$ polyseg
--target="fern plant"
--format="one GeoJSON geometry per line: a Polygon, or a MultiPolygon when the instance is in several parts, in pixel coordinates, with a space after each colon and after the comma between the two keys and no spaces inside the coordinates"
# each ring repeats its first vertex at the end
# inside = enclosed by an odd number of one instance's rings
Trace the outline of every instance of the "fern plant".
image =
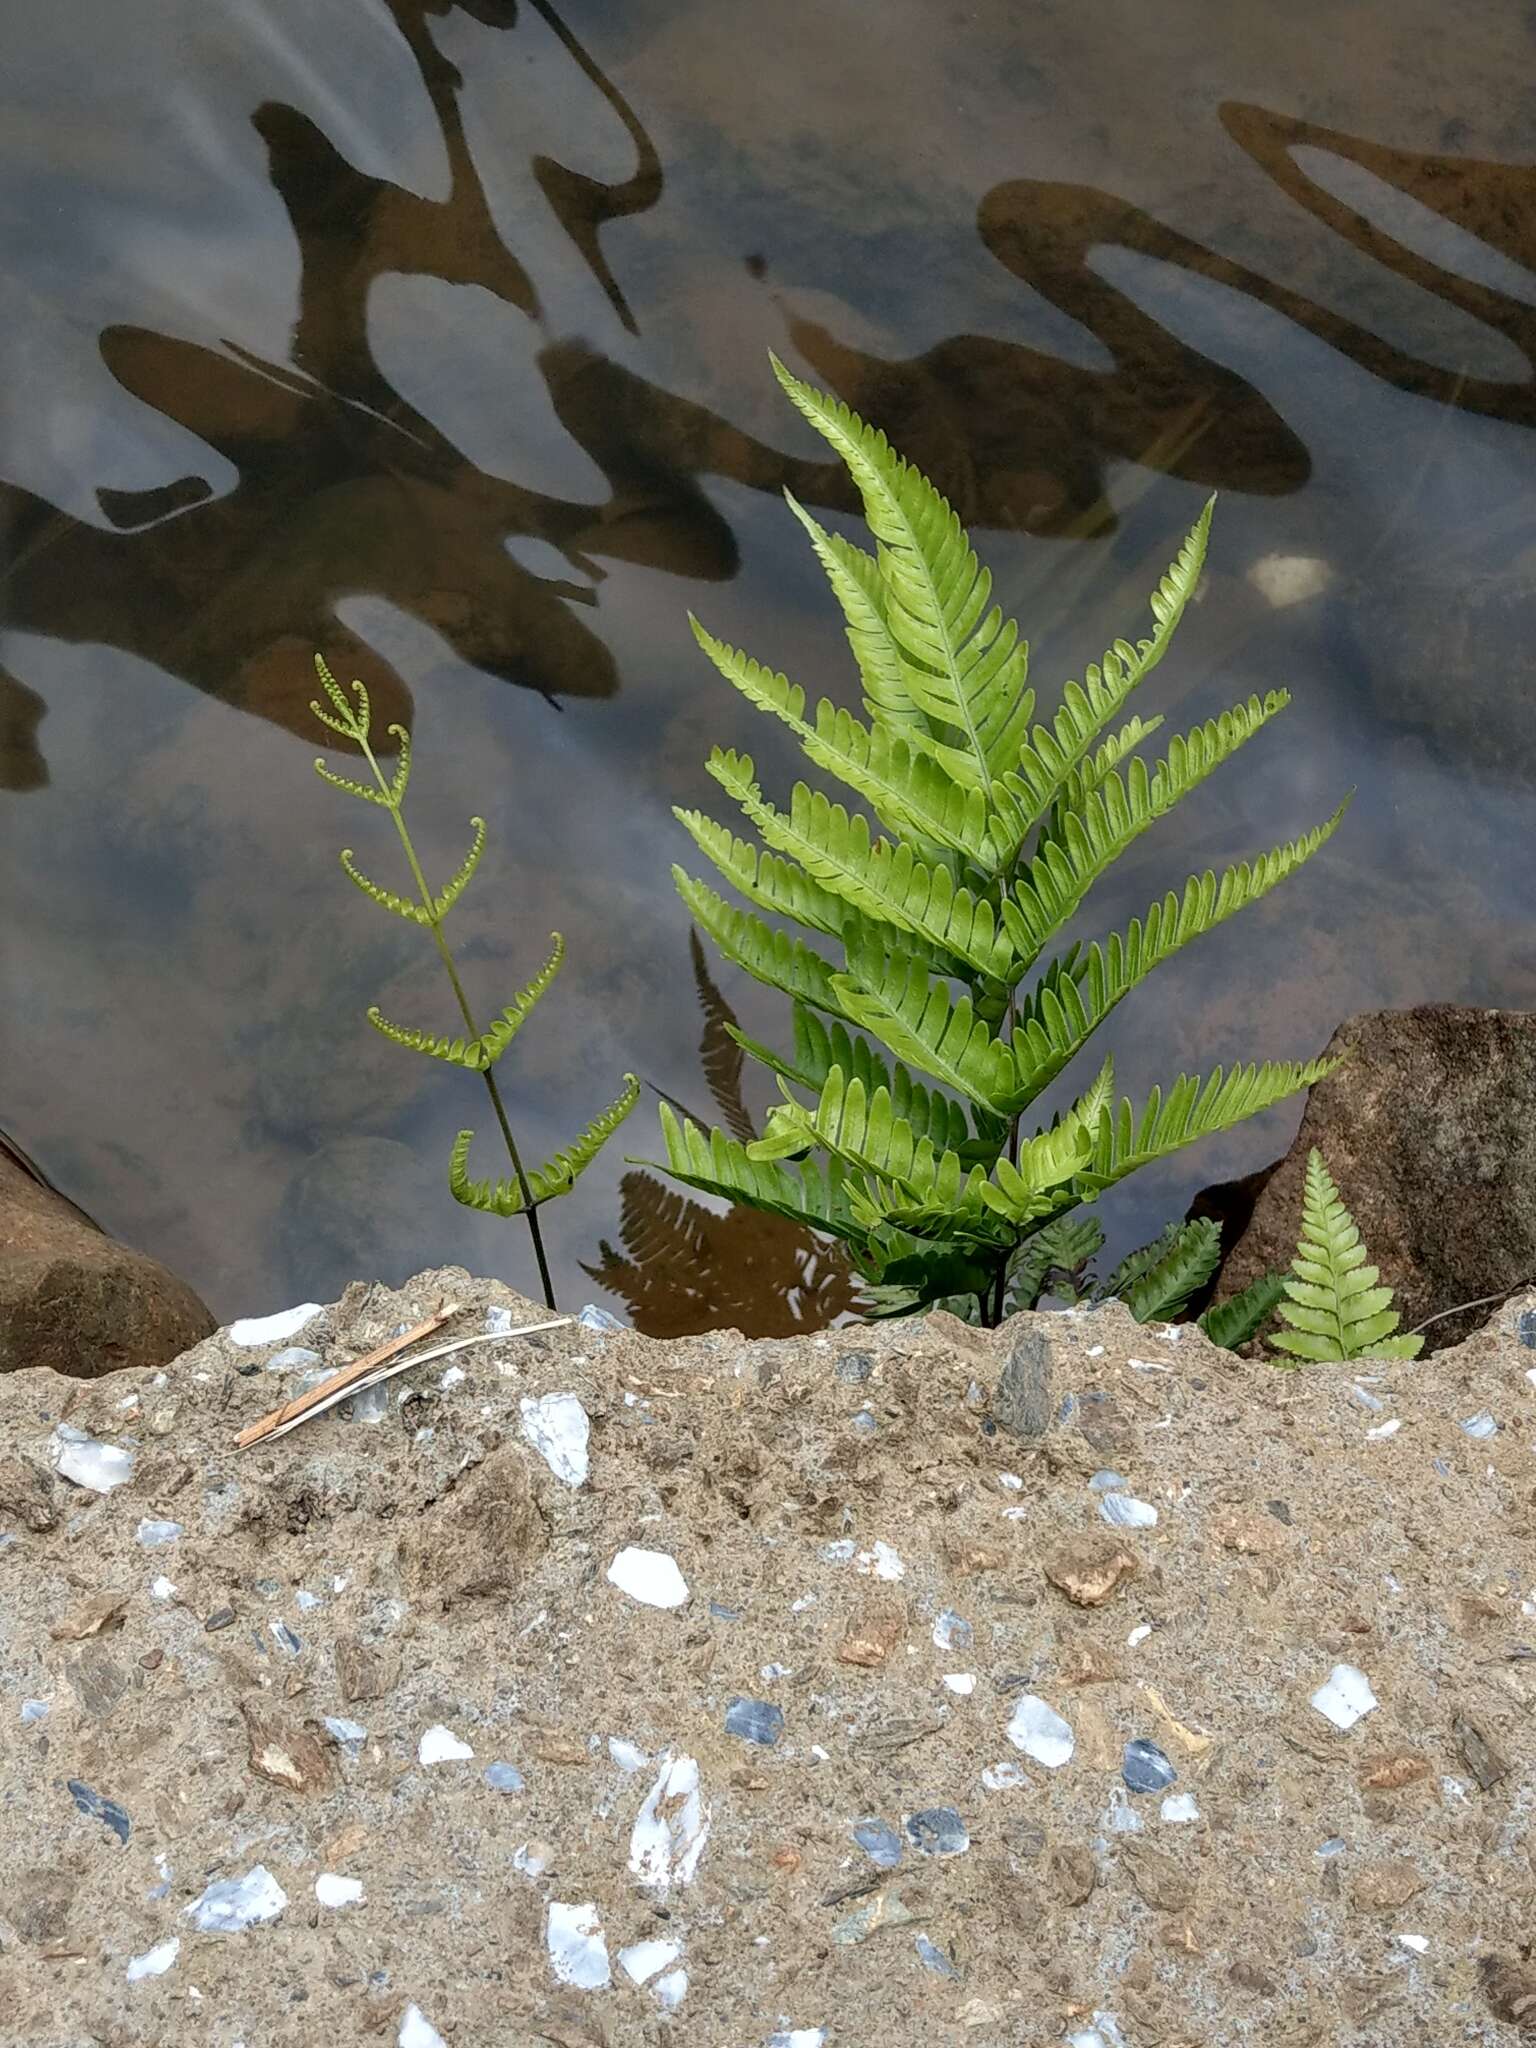
{"type": "Polygon", "coordinates": [[[1289,700],[1277,690],[1176,736],[1152,768],[1136,752],[1162,722],[1128,713],[1129,698],[1161,660],[1202,570],[1211,510],[1209,504],[1152,599],[1152,632],[1135,643],[1119,640],[1038,724],[1023,640],[991,600],[991,583],[947,501],[873,429],[840,403],[802,383],[773,359],[783,390],[851,471],[875,542],[873,554],[828,531],[790,498],[843,611],[868,717],[822,702],[692,622],[700,647],[753,706],[789,726],[811,764],[853,794],[855,809],[800,781],[784,810],[763,794],[750,756],[716,748],[708,770],[757,834],[751,839],[692,809],[677,817],[748,909],[677,868],[678,892],[722,954],[793,1002],[792,1050],[741,1042],[778,1076],[783,1097],[761,1138],[749,1142],[661,1109],[667,1169],[690,1186],[782,1215],[842,1239],[859,1271],[878,1286],[898,1281],[916,1303],[971,1291],[994,1322],[1007,1306],[1010,1267],[1044,1227],[1138,1169],[1307,1087],[1329,1069],[1324,1061],[1243,1065],[1155,1089],[1140,1109],[1116,1097],[1110,1060],[1063,1114],[1031,1129],[1031,1109],[1123,999],[1157,966],[1277,885],[1325,844],[1342,814],[1244,864],[1194,877],[1118,931],[1084,945],[1065,938],[1090,891],[1121,854],[1268,723],[1289,700]]]}
{"type": "Polygon", "coordinates": [[[436,892],[426,879],[402,811],[411,771],[411,736],[399,724],[388,727],[399,751],[394,774],[386,778],[370,742],[370,703],[364,684],[353,680],[351,702],[318,654],[314,663],[331,710],[312,700],[311,709],[322,724],[357,745],[373,777],[373,786],[339,775],[317,758],[316,771],[331,786],[389,812],[415,888],[415,896],[402,896],[375,883],[357,867],[351,847],[343,850],[339,862],[350,880],[375,904],[430,932],[449,981],[463,1027],[462,1036],[437,1035],[390,1022],[375,1005],[366,1012],[371,1025],[394,1042],[422,1055],[481,1074],[507,1151],[512,1174],[495,1181],[469,1179],[468,1156],[474,1133],[461,1129],[452,1150],[448,1183],[455,1198],[467,1206],[504,1217],[526,1217],[545,1303],[553,1310],[555,1295],[539,1219],[541,1206],[567,1193],[638,1100],[639,1080],[628,1074],[621,1094],[568,1145],[538,1167],[526,1167],[517,1147],[494,1069],[557,974],[565,953],[560,934],[552,934],[552,954],[532,980],[484,1031],[478,1027],[444,930],[445,921],[475,873],[487,842],[485,820],[471,818],[472,844],[459,870],[436,892]]]}
{"type": "Polygon", "coordinates": [[[1299,1361],[1348,1362],[1359,1358],[1410,1359],[1417,1357],[1425,1340],[1419,1334],[1395,1335],[1400,1318],[1392,1308],[1393,1289],[1379,1285],[1379,1268],[1370,1264],[1355,1221],[1344,1204],[1317,1148],[1309,1152],[1304,1186],[1301,1236],[1277,1311],[1289,1328],[1268,1338],[1269,1345],[1299,1361]]]}

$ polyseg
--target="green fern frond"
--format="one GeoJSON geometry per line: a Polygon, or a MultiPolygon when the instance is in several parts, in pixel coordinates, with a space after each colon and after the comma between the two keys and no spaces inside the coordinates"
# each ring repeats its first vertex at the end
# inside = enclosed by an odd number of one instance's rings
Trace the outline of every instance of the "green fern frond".
{"type": "Polygon", "coordinates": [[[496,1064],[551,983],[564,959],[564,943],[560,934],[551,934],[552,952],[544,966],[487,1030],[473,1037],[448,1038],[394,1025],[373,1005],[367,1013],[368,1019],[382,1034],[403,1047],[470,1070],[484,1072],[496,1064]]]}
{"type": "Polygon", "coordinates": [[[486,825],[484,819],[474,815],[470,821],[474,837],[471,847],[460,868],[433,900],[433,914],[440,923],[462,894],[477,868],[486,843],[486,825]]]}
{"type": "Polygon", "coordinates": [[[938,1151],[954,1150],[963,1158],[980,1141],[990,1156],[1007,1132],[989,1123],[979,1137],[973,1135],[961,1105],[914,1080],[903,1064],[889,1065],[864,1036],[849,1032],[839,1019],[828,1023],[802,1003],[794,1005],[794,1055],[788,1059],[737,1031],[733,1034],[746,1051],[785,1080],[819,1094],[836,1066],[871,1092],[884,1087],[896,1114],[908,1121],[919,1136],[928,1135],[938,1151]]]}
{"type": "Polygon", "coordinates": [[[833,972],[827,962],[800,941],[770,927],[754,915],[734,908],[707,886],[674,865],[673,882],[698,925],[712,938],[723,954],[758,981],[834,1015],[846,1014],[833,986],[833,972]]]}
{"type": "Polygon", "coordinates": [[[1346,1362],[1359,1358],[1412,1359],[1422,1350],[1422,1335],[1395,1335],[1400,1319],[1392,1307],[1393,1289],[1379,1285],[1379,1269],[1370,1264],[1355,1221],[1344,1204],[1317,1148],[1311,1149],[1307,1162],[1300,1241],[1277,1310],[1289,1329],[1269,1336],[1269,1345],[1301,1361],[1346,1362]]]}
{"type": "Polygon", "coordinates": [[[334,716],[326,712],[316,700],[311,700],[311,710],[317,720],[332,730],[355,741],[367,741],[371,717],[369,695],[362,681],[354,679],[351,686],[356,702],[355,706],[349,701],[321,655],[317,652],[313,658],[315,670],[324,690],[334,709],[334,716]]]}
{"type": "Polygon", "coordinates": [[[707,764],[710,773],[740,804],[768,844],[864,916],[926,941],[979,973],[998,976],[1007,970],[1013,954],[989,901],[956,884],[946,865],[924,863],[907,842],[872,839],[868,821],[801,783],[795,783],[788,817],[761,797],[751,758],[716,748],[707,764]]]}
{"type": "Polygon", "coordinates": [[[890,1091],[882,1084],[871,1091],[857,1075],[850,1079],[839,1066],[832,1067],[814,1110],[791,1098],[772,1108],[764,1135],[746,1148],[756,1162],[784,1159],[818,1144],[853,1169],[897,1185],[910,1200],[922,1201],[933,1195],[951,1159],[957,1174],[960,1164],[957,1154],[940,1152],[927,1134],[919,1135],[907,1119],[896,1112],[890,1091]]]}
{"type": "Polygon", "coordinates": [[[922,964],[891,953],[863,949],[850,952],[847,973],[831,975],[831,987],[843,1015],[882,1041],[900,1059],[926,1073],[996,1117],[1007,1116],[1015,1077],[1011,1053],[976,1012],[969,994],[952,1000],[942,981],[931,978],[922,964]]]}
{"type": "Polygon", "coordinates": [[[391,797],[384,789],[370,788],[356,781],[338,774],[330,769],[321,757],[316,757],[314,764],[315,771],[326,783],[343,792],[367,802],[386,807],[391,805],[391,797]]]}
{"type": "Polygon", "coordinates": [[[393,723],[386,729],[396,743],[397,759],[396,769],[391,782],[388,802],[398,812],[406,794],[410,778],[412,762],[410,730],[398,723],[393,723]]]}
{"type": "MultiPolygon", "coordinates": [[[[841,1163],[832,1159],[825,1174],[808,1160],[793,1171],[778,1163],[751,1159],[745,1146],[716,1129],[707,1133],[697,1124],[679,1119],[664,1100],[659,1106],[668,1173],[699,1191],[775,1214],[863,1246],[866,1233],[851,1220],[841,1163]]],[[[645,1165],[654,1163],[637,1159],[629,1163],[645,1165]]]]}
{"type": "Polygon", "coordinates": [[[1306,1062],[1271,1062],[1214,1069],[1208,1078],[1180,1075],[1165,1094],[1154,1087],[1139,1117],[1130,1102],[1122,1098],[1117,1113],[1105,1109],[1101,1115],[1091,1155],[1082,1173],[1083,1186],[1099,1192],[1141,1167],[1233,1125],[1314,1084],[1339,1064],[1327,1058],[1306,1062]]]}
{"type": "Polygon", "coordinates": [[[1347,806],[1341,805],[1333,816],[1307,834],[1216,875],[1210,871],[1189,880],[1181,898],[1171,892],[1122,933],[1090,945],[1067,972],[1055,961],[1017,1008],[1013,1040],[1020,1089],[1032,1100],[1061,1072],[1125,995],[1184,947],[1264,896],[1311,858],[1333,836],[1347,806]]]}
{"type": "Polygon", "coordinates": [[[977,561],[956,513],[923,475],[896,454],[883,436],[840,403],[798,380],[774,357],[774,371],[794,404],[843,459],[863,499],[867,520],[882,549],[878,564],[888,597],[887,625],[902,654],[904,694],[916,709],[953,729],[957,742],[948,765],[981,788],[1014,763],[1025,738],[1033,705],[1026,688],[1027,648],[991,600],[991,577],[977,561]]]}
{"type": "Polygon", "coordinates": [[[1098,1298],[1122,1300],[1138,1323],[1175,1318],[1215,1273],[1221,1258],[1221,1228],[1210,1218],[1199,1218],[1169,1224],[1156,1240],[1127,1256],[1105,1283],[1098,1298]]]}
{"type": "Polygon", "coordinates": [[[994,1165],[994,1181],[982,1187],[983,1198],[994,1212],[1021,1226],[1083,1200],[1083,1195],[1073,1184],[1088,1165],[1093,1147],[1092,1131],[1072,1118],[1038,1134],[1020,1145],[1017,1161],[1001,1156],[994,1165]]]}
{"type": "MultiPolygon", "coordinates": [[[[625,1075],[625,1086],[618,1098],[588,1124],[570,1146],[554,1153],[550,1159],[526,1174],[534,1208],[567,1194],[638,1101],[640,1084],[635,1075],[625,1075]]],[[[473,1131],[459,1131],[450,1159],[449,1184],[454,1198],[467,1207],[509,1218],[525,1213],[529,1205],[516,1178],[473,1181],[468,1177],[467,1166],[473,1131]]]]}
{"type": "Polygon", "coordinates": [[[825,529],[786,491],[787,504],[806,530],[844,615],[846,632],[864,687],[866,710],[879,723],[918,743],[932,736],[933,724],[911,701],[902,678],[903,658],[888,624],[888,602],[878,563],[873,557],[844,538],[825,529]]]}
{"type": "Polygon", "coordinates": [[[994,830],[1014,851],[1062,798],[1067,786],[1104,729],[1165,654],[1188,601],[1198,585],[1205,559],[1214,501],[1210,499],[1151,599],[1154,633],[1134,645],[1122,640],[1106,651],[1101,664],[1088,666],[1083,684],[1067,683],[1061,706],[1049,729],[1036,726],[1020,756],[996,781],[992,793],[1000,815],[994,830]]]}
{"type": "Polygon", "coordinates": [[[370,1006],[366,1013],[369,1023],[384,1036],[404,1048],[444,1062],[476,1071],[482,1070],[485,1064],[482,1039],[429,1034],[411,1027],[401,1027],[387,1020],[377,1006],[370,1006]]]}
{"type": "Polygon", "coordinates": [[[1035,1308],[1045,1291],[1078,1300],[1086,1284],[1088,1265],[1104,1245],[1104,1229],[1096,1217],[1066,1214],[1049,1221],[1027,1238],[1009,1263],[1007,1281],[1007,1302],[1009,1313],[1035,1308]]]}
{"type": "Polygon", "coordinates": [[[1234,1351],[1252,1339],[1279,1304],[1285,1293],[1285,1277],[1271,1272],[1262,1275],[1239,1293],[1225,1302],[1215,1303],[1198,1318],[1199,1326],[1208,1339],[1219,1347],[1234,1351]]]}
{"type": "Polygon", "coordinates": [[[551,954],[539,971],[481,1035],[482,1058],[477,1064],[489,1069],[500,1059],[558,973],[565,955],[564,941],[560,933],[551,933],[551,954]]]}
{"type": "Polygon", "coordinates": [[[989,807],[984,792],[957,781],[915,742],[884,726],[867,727],[845,710],[822,698],[811,722],[806,719],[804,690],[711,635],[690,615],[694,636],[716,666],[757,708],[770,712],[794,731],[808,757],[866,799],[890,831],[908,830],[988,867],[995,864],[988,828],[989,807]]]}
{"type": "Polygon", "coordinates": [[[827,936],[840,936],[849,912],[849,905],[809,877],[799,866],[732,834],[728,828],[701,813],[674,807],[674,814],[705,855],[738,892],[759,907],[784,916],[827,936]]]}
{"type": "Polygon", "coordinates": [[[433,921],[432,913],[421,903],[411,901],[374,883],[357,868],[351,847],[341,850],[339,858],[341,867],[348,877],[366,896],[380,907],[418,925],[430,927],[433,921]]]}
{"type": "Polygon", "coordinates": [[[1081,811],[1068,812],[1060,821],[1059,836],[1045,840],[1002,905],[1003,922],[1017,951],[1027,963],[1075,913],[1086,894],[1141,833],[1175,807],[1290,701],[1286,692],[1276,690],[1261,700],[1255,697],[1171,742],[1168,755],[1150,771],[1138,757],[1130,760],[1125,777],[1113,769],[1094,787],[1081,811]]]}

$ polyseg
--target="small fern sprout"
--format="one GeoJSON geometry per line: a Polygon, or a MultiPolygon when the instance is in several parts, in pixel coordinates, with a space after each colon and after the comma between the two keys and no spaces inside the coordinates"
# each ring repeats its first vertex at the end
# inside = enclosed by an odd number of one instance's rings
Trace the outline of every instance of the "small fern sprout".
{"type": "Polygon", "coordinates": [[[1289,1328],[1268,1338],[1269,1345],[1298,1361],[1342,1363],[1360,1359],[1411,1359],[1418,1356],[1424,1342],[1420,1334],[1396,1335],[1400,1316],[1392,1309],[1393,1289],[1379,1285],[1379,1268],[1370,1264],[1355,1221],[1342,1200],[1318,1149],[1311,1149],[1307,1162],[1300,1241],[1278,1304],[1278,1313],[1289,1328]]]}
{"type": "Polygon", "coordinates": [[[389,812],[416,892],[410,897],[377,884],[358,866],[350,846],[341,852],[340,863],[349,880],[377,906],[431,932],[464,1027],[462,1035],[450,1037],[392,1023],[373,1005],[366,1016],[380,1033],[407,1049],[481,1074],[512,1167],[511,1177],[493,1182],[468,1180],[466,1166],[472,1131],[460,1131],[451,1156],[449,1183],[455,1198],[467,1206],[505,1217],[526,1217],[544,1299],[551,1310],[557,1305],[538,1215],[541,1206],[568,1192],[639,1098],[638,1080],[627,1074],[620,1095],[568,1146],[539,1167],[525,1168],[493,1069],[552,982],[564,958],[563,940],[553,933],[551,955],[535,977],[485,1031],[479,1030],[444,930],[444,922],[476,872],[486,846],[487,830],[483,817],[471,818],[472,843],[458,869],[439,891],[429,887],[402,811],[411,773],[410,735],[399,724],[388,727],[399,753],[393,777],[386,778],[370,743],[370,698],[362,681],[353,681],[350,701],[318,653],[314,664],[331,709],[314,700],[311,707],[320,723],[357,745],[373,776],[373,786],[339,775],[317,757],[315,771],[331,786],[389,812]]]}
{"type": "MultiPolygon", "coordinates": [[[[1283,690],[1254,697],[1172,739],[1152,764],[1139,751],[1162,725],[1129,703],[1164,657],[1204,567],[1212,507],[1206,506],[1150,600],[1150,630],[1116,642],[1037,719],[1026,641],[992,600],[992,585],[951,505],[877,430],[773,361],[785,395],[844,463],[862,500],[872,551],[828,530],[790,499],[841,609],[862,688],[864,716],[822,699],[691,622],[700,650],[753,708],[790,729],[814,772],[840,786],[845,802],[802,780],[778,803],[762,787],[749,754],[717,747],[707,771],[745,818],[750,836],[691,808],[675,815],[739,902],[679,868],[674,880],[696,924],[734,965],[791,999],[793,1049],[739,1042],[776,1075],[784,1098],[759,1139],[696,1124],[662,1105],[665,1168],[693,1189],[772,1212],[840,1239],[881,1307],[919,1307],[966,1292],[990,1322],[1064,1266],[1049,1250],[1027,1259],[1029,1243],[1126,1176],[1268,1107],[1327,1073],[1328,1061],[1241,1064],[1155,1088],[1139,1109],[1117,1095],[1110,1060],[1051,1123],[1032,1127],[1037,1105],[1116,1009],[1154,970],[1287,880],[1332,837],[1344,807],[1297,837],[1165,893],[1125,927],[1084,943],[1066,938],[1096,886],[1135,842],[1259,735],[1289,702],[1283,690]]],[[[1204,1235],[1182,1236],[1145,1296],[1178,1299],[1210,1259],[1204,1235]]]]}

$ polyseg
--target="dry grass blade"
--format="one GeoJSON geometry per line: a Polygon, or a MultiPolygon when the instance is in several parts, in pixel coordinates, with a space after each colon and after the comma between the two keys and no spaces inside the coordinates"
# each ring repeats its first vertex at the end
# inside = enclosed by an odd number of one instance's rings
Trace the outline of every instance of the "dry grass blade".
{"type": "Polygon", "coordinates": [[[375,1367],[417,1341],[441,1328],[460,1312],[457,1305],[450,1305],[389,1340],[304,1393],[298,1395],[242,1430],[236,1438],[237,1446],[243,1449],[274,1434],[318,1405],[328,1405],[331,1395],[349,1390],[375,1367]]]}

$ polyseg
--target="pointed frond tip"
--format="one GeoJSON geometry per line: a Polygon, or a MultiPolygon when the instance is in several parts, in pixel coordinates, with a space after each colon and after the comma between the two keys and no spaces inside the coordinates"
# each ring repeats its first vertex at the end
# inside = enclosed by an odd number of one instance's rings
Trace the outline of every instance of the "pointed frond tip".
{"type": "MultiPolygon", "coordinates": [[[[617,1099],[589,1123],[571,1145],[553,1154],[550,1159],[526,1173],[532,1208],[566,1195],[638,1101],[640,1085],[637,1076],[626,1074],[624,1088],[617,1099]]],[[[467,1166],[473,1131],[459,1131],[450,1158],[449,1183],[454,1198],[467,1207],[509,1218],[525,1212],[531,1206],[517,1177],[475,1181],[468,1178],[467,1166]]]]}
{"type": "Polygon", "coordinates": [[[991,573],[981,566],[955,511],[922,473],[896,453],[886,438],[840,401],[800,381],[773,355],[774,372],[794,405],[843,460],[860,493],[868,523],[880,546],[877,564],[885,596],[886,622],[900,662],[900,686],[908,706],[943,733],[945,766],[971,784],[983,787],[1015,761],[1025,738],[1034,703],[1027,689],[1028,652],[1015,625],[991,601],[991,573]]]}
{"type": "Polygon", "coordinates": [[[353,680],[351,688],[356,699],[356,706],[350,703],[322,656],[317,652],[313,658],[315,669],[327,697],[334,708],[335,716],[324,710],[317,700],[311,700],[311,710],[320,722],[346,737],[362,741],[367,739],[371,717],[369,696],[364,684],[358,679],[353,680]]]}
{"type": "Polygon", "coordinates": [[[1289,1329],[1269,1336],[1269,1345],[1297,1361],[1341,1363],[1361,1358],[1410,1359],[1418,1355],[1424,1340],[1419,1334],[1396,1335],[1399,1318],[1393,1307],[1393,1289],[1379,1285],[1379,1269],[1370,1263],[1359,1231],[1316,1147],[1307,1158],[1300,1240],[1277,1307],[1289,1329]]]}

